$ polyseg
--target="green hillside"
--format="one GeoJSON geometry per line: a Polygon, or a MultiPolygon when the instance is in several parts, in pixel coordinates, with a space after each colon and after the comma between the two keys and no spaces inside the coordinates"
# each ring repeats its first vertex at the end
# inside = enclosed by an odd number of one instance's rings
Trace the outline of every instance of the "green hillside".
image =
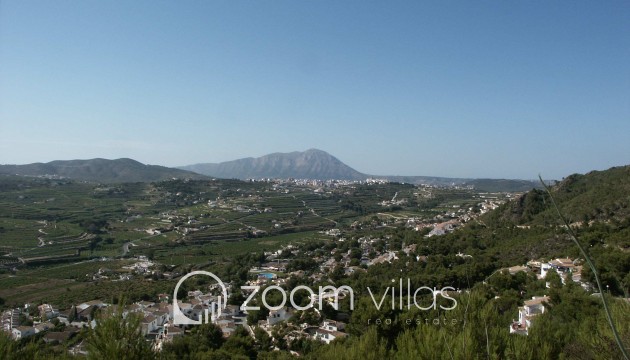
{"type": "MultiPolygon", "coordinates": [[[[630,214],[630,166],[622,166],[603,171],[593,171],[585,175],[575,174],[564,179],[552,187],[554,197],[564,215],[573,223],[577,222],[581,223],[593,221],[620,221],[627,218],[630,214]]],[[[514,202],[509,203],[488,216],[488,221],[498,224],[504,221],[513,222],[520,225],[543,225],[555,221],[555,210],[551,209],[547,196],[542,190],[533,190],[514,202]]]]}
{"type": "Polygon", "coordinates": [[[68,178],[76,180],[105,183],[146,182],[169,180],[173,178],[181,178],[202,179],[206,176],[183,170],[154,165],[146,165],[134,160],[126,158],[112,160],[98,158],[86,160],[58,160],[45,163],[37,163],[21,165],[0,165],[0,174],[55,177],[56,178],[68,178]]]}

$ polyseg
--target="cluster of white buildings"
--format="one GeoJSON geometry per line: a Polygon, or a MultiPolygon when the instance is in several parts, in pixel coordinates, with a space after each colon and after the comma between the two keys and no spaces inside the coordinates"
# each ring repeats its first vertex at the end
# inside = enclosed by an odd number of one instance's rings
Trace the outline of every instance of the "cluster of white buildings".
{"type": "MultiPolygon", "coordinates": [[[[48,304],[43,304],[38,307],[39,314],[38,315],[39,321],[34,322],[33,325],[24,325],[20,323],[20,315],[23,314],[22,309],[18,308],[5,311],[0,318],[1,329],[0,330],[10,335],[14,340],[18,340],[29,337],[33,335],[53,329],[55,326],[50,320],[59,316],[59,312],[50,305],[48,304]]],[[[27,306],[24,310],[28,309],[27,306]]]]}
{"type": "Polygon", "coordinates": [[[150,270],[155,264],[151,261],[150,261],[144,256],[139,256],[137,262],[133,264],[125,266],[123,266],[123,269],[131,270],[135,273],[140,274],[144,274],[149,273],[152,271],[150,270]]]}
{"type": "MultiPolygon", "coordinates": [[[[554,271],[559,275],[563,285],[570,280],[581,285],[584,289],[588,291],[592,290],[592,284],[582,280],[582,267],[577,260],[573,260],[568,258],[557,258],[550,261],[541,261],[531,260],[524,266],[514,266],[506,269],[512,275],[524,271],[526,272],[531,271],[537,272],[537,279],[546,279],[549,272],[554,271]]],[[[519,308],[518,320],[514,320],[510,327],[510,333],[527,335],[530,327],[532,326],[533,319],[538,315],[544,313],[549,301],[549,296],[544,296],[540,297],[534,297],[530,300],[525,301],[523,307],[519,308]]],[[[550,287],[550,282],[547,281],[545,286],[550,287]]]]}
{"type": "Polygon", "coordinates": [[[20,309],[11,309],[3,312],[0,318],[0,323],[1,327],[0,329],[6,333],[11,333],[13,328],[19,325],[20,309]]]}
{"type": "MultiPolygon", "coordinates": [[[[582,265],[578,265],[578,263],[569,258],[558,258],[548,262],[544,262],[540,264],[540,273],[539,278],[542,279],[546,278],[548,272],[553,271],[557,272],[563,284],[565,284],[569,280],[580,284],[584,289],[588,291],[592,290],[592,284],[591,284],[582,280],[582,265]]],[[[547,287],[549,287],[549,283],[547,283],[547,287]]]]}

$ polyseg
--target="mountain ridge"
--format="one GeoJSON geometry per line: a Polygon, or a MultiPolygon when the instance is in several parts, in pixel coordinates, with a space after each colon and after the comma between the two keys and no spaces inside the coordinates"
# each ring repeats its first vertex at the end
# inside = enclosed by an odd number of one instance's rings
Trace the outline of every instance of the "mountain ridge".
{"type": "Polygon", "coordinates": [[[56,160],[45,163],[40,162],[21,165],[0,165],[0,174],[22,175],[29,176],[42,176],[47,175],[86,181],[106,183],[127,182],[148,182],[166,180],[174,178],[182,178],[201,179],[206,177],[197,173],[156,165],[148,165],[129,158],[110,159],[98,158],[91,159],[56,160]]]}
{"type": "Polygon", "coordinates": [[[394,182],[448,186],[452,185],[469,186],[488,191],[527,191],[540,186],[537,182],[526,180],[494,179],[451,178],[431,176],[407,176],[373,175],[362,173],[345,164],[332,155],[322,150],[312,148],[302,152],[296,151],[285,153],[277,152],[257,157],[249,157],[218,163],[201,163],[177,167],[177,168],[190,171],[209,176],[221,178],[234,178],[244,180],[248,179],[279,178],[313,179],[322,180],[365,180],[369,178],[383,179],[394,182]]]}
{"type": "Polygon", "coordinates": [[[130,158],[122,158],[110,160],[102,158],[66,160],[56,160],[45,163],[39,162],[22,165],[9,164],[0,166],[0,174],[36,176],[50,175],[86,181],[108,183],[137,182],[151,182],[179,178],[202,179],[209,177],[248,180],[246,179],[287,178],[301,179],[362,181],[371,178],[382,179],[394,182],[443,186],[471,186],[479,190],[494,192],[504,191],[513,192],[524,192],[541,186],[536,182],[525,180],[452,178],[429,176],[401,176],[371,175],[359,172],[325,151],[311,148],[305,151],[295,151],[286,153],[276,152],[255,158],[250,157],[219,163],[205,163],[176,167],[168,167],[156,165],[147,165],[130,158]]]}
{"type": "MultiPolygon", "coordinates": [[[[630,165],[613,167],[606,170],[596,171],[591,171],[585,174],[573,174],[551,186],[552,193],[559,208],[571,223],[585,223],[593,221],[607,221],[613,219],[620,222],[630,217],[630,165]]],[[[544,190],[535,189],[524,194],[515,201],[507,203],[501,206],[487,217],[488,223],[502,224],[506,222],[521,225],[545,225],[556,217],[555,209],[550,205],[550,200],[544,190]]]]}
{"type": "Polygon", "coordinates": [[[336,179],[341,180],[364,180],[370,176],[361,173],[345,164],[335,157],[324,151],[316,149],[309,149],[302,152],[297,151],[286,153],[277,152],[261,156],[256,158],[250,157],[218,163],[202,163],[183,166],[176,168],[221,178],[253,179],[268,178],[298,178],[322,180],[336,179]]]}

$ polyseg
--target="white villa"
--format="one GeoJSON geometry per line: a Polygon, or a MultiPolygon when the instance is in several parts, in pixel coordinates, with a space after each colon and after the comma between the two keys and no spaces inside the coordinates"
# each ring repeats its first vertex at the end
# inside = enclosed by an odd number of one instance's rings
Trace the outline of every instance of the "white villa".
{"type": "Polygon", "coordinates": [[[313,335],[314,339],[321,341],[328,344],[337,338],[346,337],[347,333],[340,331],[344,329],[345,325],[344,323],[334,321],[330,320],[325,320],[321,326],[317,329],[313,335]]]}
{"type": "Polygon", "coordinates": [[[524,306],[519,308],[519,317],[518,321],[514,321],[510,326],[510,333],[515,333],[523,335],[528,335],[528,329],[532,326],[532,322],[534,317],[545,312],[545,306],[549,299],[548,295],[541,297],[534,297],[530,300],[524,302],[524,306]]]}

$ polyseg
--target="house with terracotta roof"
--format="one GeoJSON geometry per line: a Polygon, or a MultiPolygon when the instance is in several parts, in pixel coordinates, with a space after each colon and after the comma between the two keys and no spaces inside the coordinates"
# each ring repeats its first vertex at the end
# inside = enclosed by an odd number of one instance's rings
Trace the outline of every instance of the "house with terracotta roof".
{"type": "Polygon", "coordinates": [[[534,318],[539,315],[545,312],[545,308],[550,299],[548,296],[537,297],[535,296],[530,300],[525,301],[523,307],[519,307],[519,317],[518,321],[514,321],[510,326],[510,333],[514,333],[524,335],[528,335],[528,332],[532,325],[534,318]]]}

